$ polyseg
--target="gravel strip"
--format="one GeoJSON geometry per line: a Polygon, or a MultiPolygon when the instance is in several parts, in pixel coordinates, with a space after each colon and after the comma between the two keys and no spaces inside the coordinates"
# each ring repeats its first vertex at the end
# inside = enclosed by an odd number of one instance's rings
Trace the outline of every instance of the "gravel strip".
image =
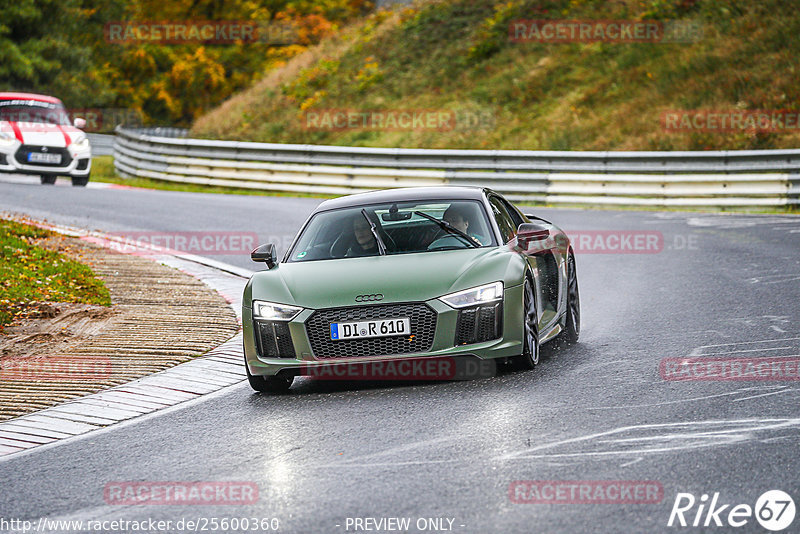
{"type": "Polygon", "coordinates": [[[216,347],[235,335],[239,328],[235,313],[225,299],[198,279],[145,257],[120,253],[74,238],[55,237],[39,243],[89,265],[110,291],[112,303],[111,313],[102,313],[94,323],[82,313],[80,321],[63,320],[70,312],[30,325],[7,328],[7,334],[0,337],[0,385],[0,421],[9,419],[155,373],[192,359],[216,347]]]}

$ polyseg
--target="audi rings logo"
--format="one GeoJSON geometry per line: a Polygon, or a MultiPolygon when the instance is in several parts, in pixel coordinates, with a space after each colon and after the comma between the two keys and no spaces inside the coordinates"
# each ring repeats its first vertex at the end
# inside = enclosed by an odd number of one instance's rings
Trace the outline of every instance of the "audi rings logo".
{"type": "Polygon", "coordinates": [[[355,297],[355,302],[368,302],[379,301],[383,300],[384,296],[383,294],[366,294],[364,295],[359,295],[355,297]]]}

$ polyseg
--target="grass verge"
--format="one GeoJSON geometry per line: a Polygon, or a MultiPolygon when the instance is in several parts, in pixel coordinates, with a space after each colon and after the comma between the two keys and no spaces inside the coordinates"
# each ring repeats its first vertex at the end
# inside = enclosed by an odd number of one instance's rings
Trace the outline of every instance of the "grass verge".
{"type": "Polygon", "coordinates": [[[37,246],[39,240],[55,236],[52,232],[5,219],[0,219],[0,280],[0,330],[15,319],[32,312],[32,303],[45,301],[81,303],[110,306],[110,295],[102,281],[96,278],[89,267],[71,259],[60,253],[37,246]]]}
{"type": "Polygon", "coordinates": [[[289,143],[384,147],[557,150],[680,150],[796,148],[800,142],[800,129],[787,123],[785,128],[695,128],[668,130],[663,119],[665,112],[781,110],[796,113],[800,107],[800,87],[797,83],[797,57],[800,52],[800,16],[780,0],[749,2],[745,0],[506,0],[499,2],[477,2],[473,0],[421,0],[410,5],[397,3],[394,12],[379,11],[266,74],[264,78],[196,121],[191,135],[208,138],[289,143]],[[701,32],[685,42],[514,42],[508,37],[512,24],[525,19],[578,20],[651,20],[692,22],[701,32]],[[382,111],[421,110],[448,111],[464,119],[444,131],[434,128],[360,127],[360,122],[344,127],[323,127],[308,118],[308,112],[324,113],[331,110],[382,111]]]}

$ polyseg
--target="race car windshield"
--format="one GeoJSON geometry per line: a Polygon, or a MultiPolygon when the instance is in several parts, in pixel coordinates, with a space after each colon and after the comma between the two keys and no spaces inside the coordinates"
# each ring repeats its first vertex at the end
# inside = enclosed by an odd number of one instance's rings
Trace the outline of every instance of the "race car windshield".
{"type": "Polygon", "coordinates": [[[305,228],[288,257],[288,261],[296,262],[382,255],[385,246],[385,255],[432,252],[492,246],[496,245],[485,211],[479,202],[470,200],[452,201],[424,201],[402,202],[347,208],[317,213],[305,228]],[[375,225],[374,232],[370,222],[375,225]]]}
{"type": "Polygon", "coordinates": [[[0,100],[0,120],[4,121],[19,122],[40,123],[58,125],[70,125],[70,120],[68,114],[63,106],[55,103],[32,100],[0,100]]]}

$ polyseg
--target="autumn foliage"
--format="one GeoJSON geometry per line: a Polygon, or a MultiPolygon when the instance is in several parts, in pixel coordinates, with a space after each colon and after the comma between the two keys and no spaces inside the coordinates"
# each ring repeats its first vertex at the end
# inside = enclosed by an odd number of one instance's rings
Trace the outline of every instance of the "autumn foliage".
{"type": "Polygon", "coordinates": [[[288,60],[337,30],[342,24],[371,10],[373,6],[368,0],[287,1],[283,0],[132,0],[18,0],[6,6],[0,24],[0,90],[20,90],[51,94],[62,99],[68,108],[121,108],[133,110],[148,124],[189,125],[198,116],[263,76],[266,72],[288,60]],[[291,42],[233,42],[229,44],[136,42],[112,43],[103,30],[109,23],[147,21],[191,22],[196,20],[249,22],[264,26],[272,24],[290,25],[293,30],[291,42]]]}

